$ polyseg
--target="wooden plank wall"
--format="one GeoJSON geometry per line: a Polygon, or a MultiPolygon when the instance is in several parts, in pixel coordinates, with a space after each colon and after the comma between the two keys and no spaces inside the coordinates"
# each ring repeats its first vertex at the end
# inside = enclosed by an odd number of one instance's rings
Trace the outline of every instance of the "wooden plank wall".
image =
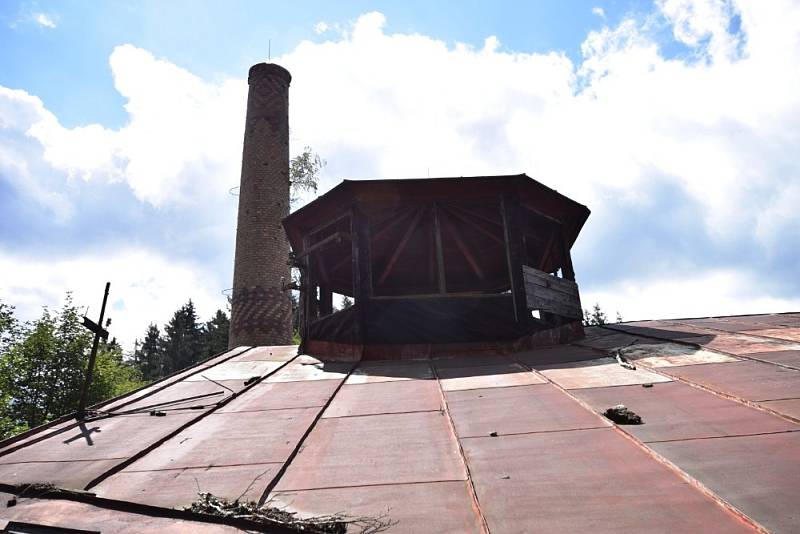
{"type": "Polygon", "coordinates": [[[551,313],[571,319],[582,319],[582,311],[577,284],[572,281],[554,276],[548,273],[523,265],[523,272],[528,309],[537,310],[551,313]]]}

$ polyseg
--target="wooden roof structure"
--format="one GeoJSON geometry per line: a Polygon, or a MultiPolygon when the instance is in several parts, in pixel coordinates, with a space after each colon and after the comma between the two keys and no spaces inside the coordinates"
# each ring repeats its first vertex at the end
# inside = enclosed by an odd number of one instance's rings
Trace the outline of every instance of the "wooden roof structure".
{"type": "Polygon", "coordinates": [[[580,302],[569,252],[589,214],[588,208],[521,173],[516,175],[449,178],[345,181],[284,219],[283,223],[303,277],[300,289],[303,296],[304,337],[309,340],[359,345],[454,343],[512,340],[549,328],[580,320],[580,302]],[[333,313],[333,293],[354,297],[357,309],[342,315],[333,313]],[[406,332],[397,324],[415,316],[421,320],[406,332]],[[547,314],[543,323],[532,320],[531,309],[547,314]],[[374,324],[378,317],[391,318],[391,327],[374,324]],[[537,283],[545,294],[528,295],[537,283]]]}

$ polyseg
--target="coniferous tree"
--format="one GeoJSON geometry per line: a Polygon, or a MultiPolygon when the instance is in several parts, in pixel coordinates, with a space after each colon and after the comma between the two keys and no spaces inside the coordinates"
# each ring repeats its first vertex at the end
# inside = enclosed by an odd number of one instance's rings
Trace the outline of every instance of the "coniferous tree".
{"type": "Polygon", "coordinates": [[[151,323],[148,327],[144,339],[139,346],[138,341],[134,353],[134,361],[141,373],[144,380],[151,381],[161,378],[166,375],[165,368],[164,343],[162,339],[160,331],[156,324],[151,323]]]}
{"type": "Polygon", "coordinates": [[[193,303],[190,299],[187,304],[178,309],[164,328],[165,333],[164,340],[165,374],[186,368],[199,360],[202,353],[202,329],[197,320],[197,315],[193,303]]]}
{"type": "Polygon", "coordinates": [[[218,309],[213,317],[210,321],[206,322],[203,334],[203,348],[204,358],[206,358],[227,350],[228,346],[228,339],[230,324],[229,316],[223,310],[218,309]]]}

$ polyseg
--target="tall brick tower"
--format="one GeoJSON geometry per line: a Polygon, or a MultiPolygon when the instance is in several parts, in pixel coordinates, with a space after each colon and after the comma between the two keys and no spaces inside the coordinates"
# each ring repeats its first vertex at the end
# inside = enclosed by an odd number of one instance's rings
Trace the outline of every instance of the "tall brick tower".
{"type": "Polygon", "coordinates": [[[252,345],[285,345],[291,343],[291,305],[289,293],[282,290],[282,280],[289,281],[290,273],[288,263],[289,246],[281,221],[289,212],[289,156],[288,91],[292,76],[287,70],[275,64],[259,63],[250,68],[248,78],[249,88],[243,149],[234,270],[229,346],[252,345]]]}

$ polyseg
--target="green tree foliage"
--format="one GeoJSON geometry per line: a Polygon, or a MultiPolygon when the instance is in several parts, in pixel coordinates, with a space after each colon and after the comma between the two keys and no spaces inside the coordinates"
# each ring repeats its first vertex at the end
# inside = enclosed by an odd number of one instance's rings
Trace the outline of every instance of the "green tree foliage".
{"type": "Polygon", "coordinates": [[[228,316],[223,310],[218,309],[210,321],[206,322],[203,335],[204,358],[210,357],[216,354],[227,350],[230,325],[230,321],[228,316]]]}
{"type": "Polygon", "coordinates": [[[312,191],[316,192],[318,186],[319,174],[326,162],[316,153],[310,147],[306,146],[301,154],[291,159],[289,171],[289,175],[291,190],[291,202],[294,203],[302,192],[312,191]]]}
{"type": "Polygon", "coordinates": [[[139,344],[137,339],[133,356],[134,363],[141,373],[144,380],[149,382],[165,376],[164,345],[158,325],[151,323],[148,328],[143,341],[139,344]]]}
{"type": "MultiPolygon", "coordinates": [[[[82,326],[77,308],[73,305],[72,296],[68,292],[64,305],[57,315],[45,309],[41,317],[32,323],[20,326],[13,339],[3,345],[0,355],[0,422],[4,435],[42,424],[54,418],[73,412],[76,408],[85,376],[93,335],[82,326]]],[[[139,372],[123,358],[119,345],[113,340],[100,346],[93,380],[88,399],[90,405],[140,386],[142,382],[139,372]]]]}
{"type": "Polygon", "coordinates": [[[584,321],[583,319],[584,326],[594,326],[603,325],[607,323],[607,317],[605,313],[600,306],[598,302],[593,307],[591,312],[588,310],[584,310],[584,321]]]}
{"type": "Polygon", "coordinates": [[[164,372],[168,374],[187,367],[201,359],[203,344],[203,327],[198,323],[198,319],[193,302],[190,300],[175,312],[172,318],[164,327],[164,351],[165,367],[164,372]]]}
{"type": "Polygon", "coordinates": [[[347,309],[353,306],[354,302],[351,298],[347,296],[343,296],[341,303],[342,305],[342,310],[347,309]]]}

